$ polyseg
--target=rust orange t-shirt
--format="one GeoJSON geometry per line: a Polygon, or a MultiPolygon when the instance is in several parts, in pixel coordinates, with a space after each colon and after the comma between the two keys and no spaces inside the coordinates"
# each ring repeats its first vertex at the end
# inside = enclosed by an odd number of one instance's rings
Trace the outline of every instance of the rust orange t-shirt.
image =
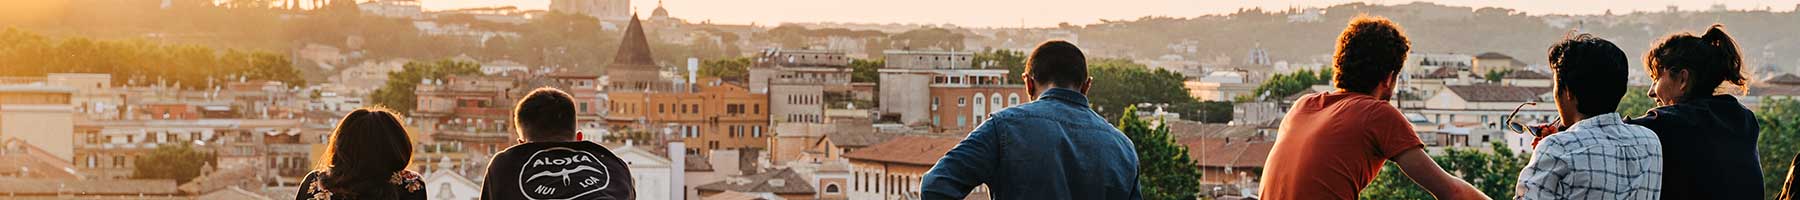
{"type": "Polygon", "coordinates": [[[1260,187],[1262,199],[1280,200],[1295,199],[1356,199],[1359,191],[1373,181],[1386,160],[1413,148],[1421,148],[1423,144],[1412,129],[1410,124],[1398,110],[1385,102],[1367,94],[1344,92],[1328,92],[1307,95],[1296,101],[1280,125],[1276,142],[1265,164],[1260,187]]]}

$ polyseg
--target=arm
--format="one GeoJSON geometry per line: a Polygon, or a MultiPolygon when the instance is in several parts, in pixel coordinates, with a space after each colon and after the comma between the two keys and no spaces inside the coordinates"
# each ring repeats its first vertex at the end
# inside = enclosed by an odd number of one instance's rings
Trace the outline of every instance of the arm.
{"type": "Polygon", "coordinates": [[[1556,145],[1550,145],[1536,151],[1527,165],[1521,172],[1516,188],[1516,199],[1554,199],[1571,197],[1563,193],[1567,192],[1562,181],[1571,170],[1567,161],[1554,154],[1561,151],[1556,145]]]}
{"type": "Polygon", "coordinates": [[[1420,148],[1411,148],[1390,159],[1396,163],[1409,178],[1439,199],[1489,199],[1484,193],[1478,190],[1468,183],[1446,172],[1420,148]]]}
{"type": "Polygon", "coordinates": [[[998,162],[1000,148],[999,144],[1002,137],[998,136],[1000,128],[1005,123],[995,123],[999,120],[990,120],[971,133],[955,147],[948,152],[938,162],[922,179],[921,186],[923,199],[963,199],[974,187],[987,183],[995,172],[994,167],[998,162]]]}

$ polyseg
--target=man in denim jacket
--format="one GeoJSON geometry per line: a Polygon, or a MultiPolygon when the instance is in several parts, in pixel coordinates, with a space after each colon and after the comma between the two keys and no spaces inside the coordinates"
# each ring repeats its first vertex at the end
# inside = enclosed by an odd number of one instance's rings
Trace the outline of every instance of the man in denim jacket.
{"type": "Polygon", "coordinates": [[[1003,110],[994,114],[945,155],[923,178],[921,187],[923,199],[962,199],[977,186],[987,184],[994,199],[1141,199],[1138,183],[1138,160],[1132,141],[1091,110],[1085,94],[1092,80],[1087,74],[1085,59],[1077,47],[1065,41],[1048,41],[1038,46],[1029,59],[1023,77],[1030,93],[1037,94],[1036,101],[1003,110]]]}

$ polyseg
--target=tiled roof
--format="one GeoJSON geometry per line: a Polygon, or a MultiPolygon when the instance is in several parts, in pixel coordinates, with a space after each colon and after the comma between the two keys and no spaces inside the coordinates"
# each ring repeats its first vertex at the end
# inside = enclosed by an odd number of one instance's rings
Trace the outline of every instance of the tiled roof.
{"type": "Polygon", "coordinates": [[[707,158],[699,155],[687,155],[684,162],[684,170],[692,172],[699,171],[714,171],[713,166],[709,163],[707,158]]]}
{"type": "Polygon", "coordinates": [[[1541,73],[1533,71],[1525,70],[1514,70],[1502,76],[1505,79],[1548,79],[1552,78],[1551,76],[1541,73]]]}
{"type": "Polygon", "coordinates": [[[1460,69],[1453,67],[1441,67],[1429,73],[1418,77],[1418,78],[1433,79],[1443,79],[1458,78],[1460,69]]]}
{"type": "Polygon", "coordinates": [[[251,192],[238,187],[230,187],[228,188],[208,193],[196,197],[197,200],[271,200],[273,199],[253,192],[251,192]]]}
{"type": "Polygon", "coordinates": [[[0,178],[0,194],[35,195],[71,194],[86,195],[173,195],[178,193],[175,180],[159,179],[96,180],[35,179],[0,178]]]}
{"type": "Polygon", "coordinates": [[[1486,84],[1480,84],[1478,85],[1462,85],[1446,86],[1451,92],[1469,102],[1522,102],[1535,100],[1539,100],[1541,95],[1551,92],[1551,87],[1531,87],[1509,86],[1486,84]]]}
{"type": "Polygon", "coordinates": [[[1512,59],[1513,57],[1500,53],[1496,52],[1488,52],[1480,54],[1479,54],[1475,57],[1479,59],[1512,59]]]}
{"type": "Polygon", "coordinates": [[[849,153],[843,156],[852,160],[862,160],[931,166],[935,164],[939,159],[960,142],[961,138],[938,137],[915,135],[904,135],[895,137],[887,141],[849,153]]]}
{"type": "Polygon", "coordinates": [[[1179,140],[1180,144],[1188,147],[1188,153],[1201,167],[1232,167],[1236,168],[1247,167],[1259,168],[1263,166],[1275,142],[1264,140],[1256,141],[1244,138],[1222,138],[1196,137],[1179,140]]]}
{"type": "Polygon", "coordinates": [[[1800,77],[1793,74],[1782,74],[1782,75],[1769,78],[1762,81],[1763,83],[1768,84],[1793,85],[1800,85],[1800,77]]]}
{"type": "Polygon", "coordinates": [[[76,167],[68,161],[55,156],[36,146],[19,139],[7,139],[0,147],[6,149],[0,149],[0,174],[18,174],[28,178],[65,179],[77,179],[81,176],[73,171],[76,167]]]}
{"type": "Polygon", "coordinates": [[[1750,96],[1800,96],[1800,85],[1762,85],[1760,86],[1756,86],[1750,87],[1748,92],[1750,96]]]}
{"type": "Polygon", "coordinates": [[[257,176],[257,173],[266,171],[260,169],[260,165],[255,167],[244,167],[224,168],[196,177],[192,180],[180,185],[178,188],[181,192],[192,194],[208,193],[223,189],[239,186],[248,186],[262,183],[261,178],[257,176]]]}
{"type": "MultiPolygon", "coordinates": [[[[1256,136],[1258,128],[1261,124],[1253,125],[1230,125],[1214,123],[1211,124],[1192,121],[1178,120],[1169,120],[1164,122],[1169,126],[1172,137],[1178,138],[1201,137],[1247,137],[1256,136]]],[[[1279,122],[1279,120],[1270,120],[1273,122],[1279,122]]]]}
{"type": "Polygon", "coordinates": [[[734,177],[696,187],[696,189],[704,191],[732,191],[752,193],[763,192],[778,194],[812,194],[817,193],[809,181],[791,168],[771,172],[749,175],[741,177],[734,177]]]}
{"type": "Polygon", "coordinates": [[[703,199],[714,200],[766,200],[768,199],[754,195],[741,192],[731,191],[726,191],[721,193],[710,196],[707,196],[703,199]]]}
{"type": "Polygon", "coordinates": [[[826,133],[828,139],[834,144],[844,147],[865,147],[881,143],[899,135],[894,133],[883,133],[876,131],[869,121],[849,120],[857,122],[842,122],[834,123],[835,127],[835,131],[826,133]]]}

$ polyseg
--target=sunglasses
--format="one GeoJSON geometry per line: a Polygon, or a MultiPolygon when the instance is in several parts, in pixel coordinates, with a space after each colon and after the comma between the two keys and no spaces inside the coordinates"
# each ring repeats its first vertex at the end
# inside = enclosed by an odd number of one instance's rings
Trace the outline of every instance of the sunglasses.
{"type": "Polygon", "coordinates": [[[1504,129],[1516,133],[1530,135],[1536,137],[1542,137],[1554,132],[1560,128],[1556,127],[1557,124],[1561,124],[1561,118],[1558,116],[1548,124],[1527,124],[1523,122],[1514,121],[1519,119],[1518,114],[1524,106],[1532,105],[1533,106],[1537,105],[1537,102],[1526,102],[1515,107],[1504,121],[1504,129]]]}

